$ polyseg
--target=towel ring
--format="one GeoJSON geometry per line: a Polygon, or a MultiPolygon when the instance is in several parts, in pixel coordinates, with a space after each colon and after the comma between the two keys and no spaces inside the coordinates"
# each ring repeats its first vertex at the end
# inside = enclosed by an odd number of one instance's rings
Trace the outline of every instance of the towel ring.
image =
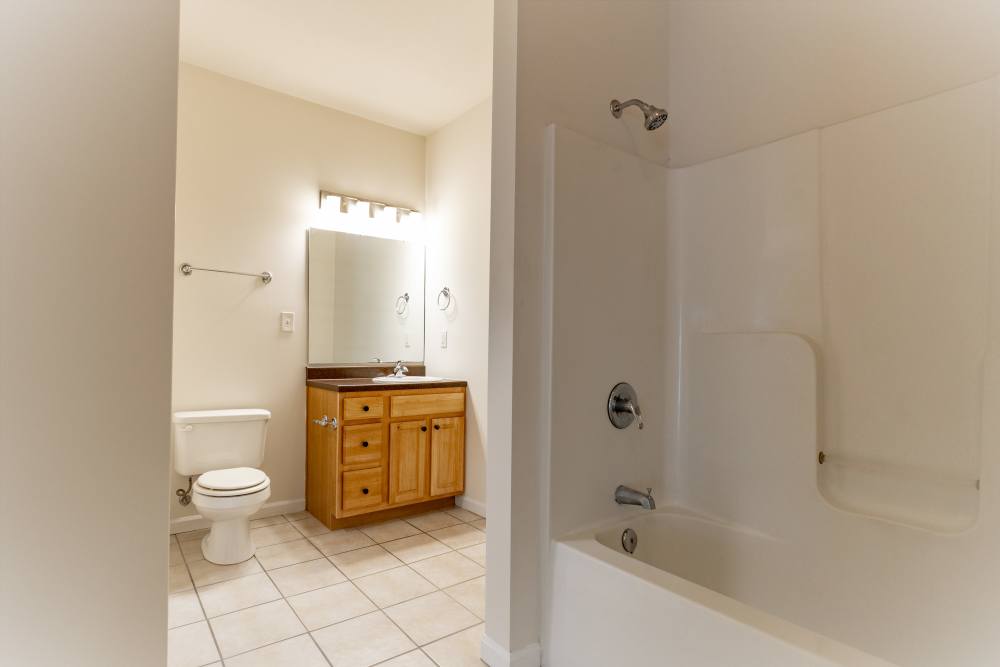
{"type": "Polygon", "coordinates": [[[394,310],[397,315],[402,315],[405,313],[410,297],[408,293],[404,293],[396,299],[394,310]]]}
{"type": "Polygon", "coordinates": [[[446,285],[439,293],[437,299],[438,310],[445,311],[450,307],[452,300],[451,290],[446,285]],[[442,296],[445,300],[442,306],[442,296]]]}

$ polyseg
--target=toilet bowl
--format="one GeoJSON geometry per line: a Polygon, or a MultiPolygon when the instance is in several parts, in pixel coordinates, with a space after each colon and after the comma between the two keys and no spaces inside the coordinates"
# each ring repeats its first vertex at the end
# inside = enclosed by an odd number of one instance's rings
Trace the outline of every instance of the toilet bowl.
{"type": "Polygon", "coordinates": [[[245,561],[254,555],[255,548],[249,530],[249,517],[259,511],[270,496],[270,481],[266,474],[255,468],[242,467],[205,472],[192,486],[192,502],[201,516],[211,522],[210,532],[203,538],[201,546],[205,559],[213,563],[226,565],[245,561]]]}

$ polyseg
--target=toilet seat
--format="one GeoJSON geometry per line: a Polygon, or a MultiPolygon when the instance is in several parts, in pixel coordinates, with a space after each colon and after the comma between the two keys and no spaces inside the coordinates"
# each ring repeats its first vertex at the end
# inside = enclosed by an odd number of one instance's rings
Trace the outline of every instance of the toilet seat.
{"type": "Polygon", "coordinates": [[[239,467],[209,471],[202,474],[194,484],[194,492],[204,496],[221,498],[250,495],[269,488],[270,481],[267,475],[262,471],[254,468],[244,467],[239,467]]]}

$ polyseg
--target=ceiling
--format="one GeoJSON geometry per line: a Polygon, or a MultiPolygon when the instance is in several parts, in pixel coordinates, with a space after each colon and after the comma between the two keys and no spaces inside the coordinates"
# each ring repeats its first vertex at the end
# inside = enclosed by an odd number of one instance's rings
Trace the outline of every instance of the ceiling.
{"type": "Polygon", "coordinates": [[[270,0],[181,0],[180,60],[244,81],[419,134],[431,134],[490,96],[492,81],[492,0],[270,0]]]}

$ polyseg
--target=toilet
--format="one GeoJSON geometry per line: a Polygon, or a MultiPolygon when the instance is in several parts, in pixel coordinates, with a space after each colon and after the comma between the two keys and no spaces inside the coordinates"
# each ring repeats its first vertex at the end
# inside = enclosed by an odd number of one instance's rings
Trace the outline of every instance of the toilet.
{"type": "Polygon", "coordinates": [[[199,514],[210,522],[210,531],[202,540],[201,547],[205,559],[213,563],[227,565],[241,562],[253,557],[255,549],[249,530],[249,518],[261,509],[270,496],[270,481],[266,474],[257,468],[263,460],[267,427],[271,414],[265,409],[229,409],[221,410],[176,412],[173,417],[174,429],[173,459],[176,473],[188,477],[199,476],[192,486],[191,499],[199,514]]]}

